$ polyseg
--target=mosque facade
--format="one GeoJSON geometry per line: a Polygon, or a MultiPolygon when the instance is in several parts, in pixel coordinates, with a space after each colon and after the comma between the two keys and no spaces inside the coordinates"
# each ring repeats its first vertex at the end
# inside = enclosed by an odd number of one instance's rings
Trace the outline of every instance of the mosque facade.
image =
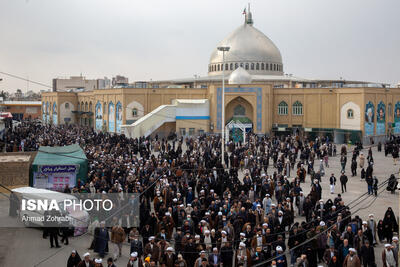
{"type": "Polygon", "coordinates": [[[246,14],[244,23],[222,40],[212,52],[207,69],[208,75],[203,77],[154,81],[114,88],[78,92],[74,91],[48,92],[42,94],[42,120],[47,123],[58,124],[76,124],[91,127],[97,130],[125,134],[132,137],[155,135],[167,136],[173,133],[184,136],[189,136],[204,133],[221,133],[222,127],[226,127],[229,137],[235,141],[241,141],[243,131],[261,134],[284,135],[295,133],[312,137],[319,135],[328,135],[337,142],[357,141],[370,142],[371,138],[378,139],[390,133],[400,134],[400,88],[392,88],[384,84],[375,84],[363,81],[305,79],[285,74],[283,61],[279,49],[269,38],[256,28],[249,8],[246,14]],[[222,74],[223,70],[225,75],[225,101],[222,107],[222,74]],[[217,47],[229,47],[229,51],[222,53],[217,47]],[[225,111],[225,121],[221,120],[225,111]]]}

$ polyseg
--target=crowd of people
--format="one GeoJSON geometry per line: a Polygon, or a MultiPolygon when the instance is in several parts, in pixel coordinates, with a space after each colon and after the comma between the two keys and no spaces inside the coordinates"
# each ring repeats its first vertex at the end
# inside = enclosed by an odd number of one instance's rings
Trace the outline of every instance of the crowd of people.
{"type": "MultiPolygon", "coordinates": [[[[88,181],[77,181],[76,187],[67,190],[74,192],[136,193],[140,195],[140,206],[139,223],[132,219],[133,213],[128,214],[112,227],[106,228],[103,220],[113,219],[112,215],[92,222],[89,231],[93,236],[91,248],[99,256],[94,259],[88,251],[81,259],[77,251],[73,251],[68,260],[68,267],[103,266],[115,266],[115,262],[121,256],[122,246],[131,246],[127,267],[156,266],[178,267],[199,266],[306,266],[315,267],[321,262],[330,267],[341,266],[375,266],[374,247],[379,243],[387,243],[381,255],[385,267],[397,266],[398,244],[398,224],[392,209],[388,207],[383,219],[377,221],[372,213],[363,220],[348,208],[339,193],[330,199],[323,199],[321,181],[329,167],[329,157],[336,156],[336,146],[325,137],[309,140],[295,136],[279,138],[249,134],[246,143],[235,143],[231,141],[226,145],[227,152],[221,157],[221,139],[216,135],[206,135],[189,138],[178,138],[169,141],[158,137],[133,139],[76,126],[47,126],[24,122],[21,126],[6,135],[8,150],[36,151],[40,146],[57,146],[78,143],[85,152],[89,162],[88,181]],[[102,260],[108,252],[110,257],[106,262],[102,260]]],[[[368,149],[368,156],[364,157],[361,144],[357,144],[351,153],[345,145],[340,148],[341,175],[339,179],[342,194],[346,193],[348,179],[346,173],[347,157],[351,158],[351,176],[357,176],[357,168],[361,169],[359,179],[365,179],[369,194],[377,194],[378,180],[373,175],[374,162],[372,149],[368,149]]],[[[333,174],[329,177],[331,194],[335,193],[336,178],[333,174]]]]}

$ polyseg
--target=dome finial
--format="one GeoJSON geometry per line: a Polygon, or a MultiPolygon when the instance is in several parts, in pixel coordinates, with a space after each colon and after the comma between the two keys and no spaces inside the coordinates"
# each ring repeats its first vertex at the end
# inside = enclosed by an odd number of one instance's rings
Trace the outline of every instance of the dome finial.
{"type": "Polygon", "coordinates": [[[245,23],[249,25],[253,25],[252,12],[251,14],[250,7],[250,3],[248,3],[248,9],[247,13],[245,8],[245,15],[246,13],[245,19],[245,23]]]}

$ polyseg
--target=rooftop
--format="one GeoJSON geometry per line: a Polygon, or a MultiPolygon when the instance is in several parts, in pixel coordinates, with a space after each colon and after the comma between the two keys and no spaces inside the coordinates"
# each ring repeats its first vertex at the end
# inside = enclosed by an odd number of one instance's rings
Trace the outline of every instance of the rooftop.
{"type": "Polygon", "coordinates": [[[0,102],[0,104],[7,105],[41,105],[41,101],[4,101],[0,102]]]}

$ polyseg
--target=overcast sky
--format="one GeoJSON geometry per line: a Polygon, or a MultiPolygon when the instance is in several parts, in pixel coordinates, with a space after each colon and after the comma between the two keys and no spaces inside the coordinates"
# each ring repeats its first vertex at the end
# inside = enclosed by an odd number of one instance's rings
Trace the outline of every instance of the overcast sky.
{"type": "MultiPolygon", "coordinates": [[[[0,70],[51,85],[52,78],[82,74],[89,79],[113,76],[119,74],[129,77],[130,81],[138,80],[183,78],[198,75],[206,75],[209,58],[214,47],[231,32],[243,23],[242,11],[249,1],[229,0],[148,0],[144,1],[122,0],[0,0],[0,70]]],[[[361,80],[392,83],[399,83],[400,76],[400,0],[251,0],[254,26],[267,35],[281,51],[285,72],[306,78],[361,80]]],[[[0,74],[0,90],[14,91],[18,88],[27,90],[27,83],[0,74]]],[[[47,88],[30,84],[29,89],[38,90],[47,88]]]]}

